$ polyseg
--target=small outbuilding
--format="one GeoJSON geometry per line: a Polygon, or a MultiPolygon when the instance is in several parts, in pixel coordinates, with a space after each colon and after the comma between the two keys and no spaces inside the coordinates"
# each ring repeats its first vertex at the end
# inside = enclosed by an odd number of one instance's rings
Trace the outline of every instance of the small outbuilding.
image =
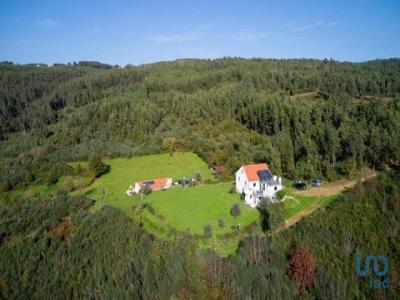
{"type": "Polygon", "coordinates": [[[145,188],[151,189],[149,190],[153,191],[157,191],[159,190],[168,189],[172,187],[172,178],[160,178],[156,179],[152,179],[135,182],[133,186],[131,185],[127,192],[128,195],[131,196],[134,194],[138,194],[142,190],[145,188]]]}

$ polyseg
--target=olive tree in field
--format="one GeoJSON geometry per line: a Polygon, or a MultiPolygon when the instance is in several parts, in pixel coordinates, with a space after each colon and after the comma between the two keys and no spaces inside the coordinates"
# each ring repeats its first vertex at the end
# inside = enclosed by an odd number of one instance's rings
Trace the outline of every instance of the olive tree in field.
{"type": "Polygon", "coordinates": [[[231,215],[235,218],[241,214],[241,210],[239,204],[235,203],[237,204],[233,204],[230,210],[231,215]]]}

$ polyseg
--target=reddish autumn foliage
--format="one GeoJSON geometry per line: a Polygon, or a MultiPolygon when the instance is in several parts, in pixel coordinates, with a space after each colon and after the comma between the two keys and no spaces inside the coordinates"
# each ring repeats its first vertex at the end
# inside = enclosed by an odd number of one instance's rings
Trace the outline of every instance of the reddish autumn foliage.
{"type": "Polygon", "coordinates": [[[306,242],[295,249],[294,250],[291,256],[290,261],[288,272],[288,276],[295,279],[298,288],[301,293],[305,292],[305,290],[312,286],[314,282],[315,276],[315,268],[316,268],[314,259],[310,251],[310,247],[306,242]]]}

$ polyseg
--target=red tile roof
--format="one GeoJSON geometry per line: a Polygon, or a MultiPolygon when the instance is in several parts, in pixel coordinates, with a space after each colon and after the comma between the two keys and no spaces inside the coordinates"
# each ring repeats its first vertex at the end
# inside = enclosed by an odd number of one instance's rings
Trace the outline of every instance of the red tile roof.
{"type": "Polygon", "coordinates": [[[137,182],[141,188],[144,186],[144,183],[149,182],[154,182],[153,184],[149,184],[148,187],[149,187],[154,191],[159,190],[165,187],[167,183],[167,181],[171,178],[159,178],[157,179],[153,179],[145,180],[137,182]]]}
{"type": "Polygon", "coordinates": [[[267,164],[265,163],[259,163],[261,164],[257,164],[245,165],[243,166],[244,170],[249,181],[259,181],[260,179],[257,173],[258,171],[263,170],[269,170],[269,168],[267,164]]]}

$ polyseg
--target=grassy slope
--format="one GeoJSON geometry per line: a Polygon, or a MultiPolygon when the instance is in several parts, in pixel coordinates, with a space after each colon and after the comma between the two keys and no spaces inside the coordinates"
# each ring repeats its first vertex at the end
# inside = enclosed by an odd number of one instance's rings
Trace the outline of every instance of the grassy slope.
{"type": "Polygon", "coordinates": [[[285,210],[283,215],[285,219],[287,219],[309,207],[310,206],[315,203],[319,203],[322,207],[323,206],[327,205],[333,201],[338,195],[327,196],[323,197],[315,197],[299,195],[294,193],[294,189],[288,185],[285,189],[286,194],[289,198],[284,201],[285,210]]]}
{"type": "Polygon", "coordinates": [[[166,220],[169,220],[170,225],[181,231],[189,230],[189,232],[197,234],[203,234],[203,229],[205,224],[210,224],[213,229],[213,234],[217,234],[231,232],[231,226],[237,224],[244,226],[259,218],[258,211],[247,206],[241,203],[240,198],[238,194],[229,194],[230,183],[217,183],[215,184],[204,185],[193,187],[181,188],[177,188],[157,193],[153,193],[146,198],[153,206],[157,211],[165,216],[166,220]],[[241,207],[241,213],[236,219],[231,216],[230,209],[234,203],[240,203],[241,207]],[[223,219],[226,225],[223,229],[218,226],[218,219],[223,219]]]}
{"type": "MultiPolygon", "coordinates": [[[[165,154],[128,158],[121,158],[106,160],[111,168],[110,172],[98,179],[89,187],[81,191],[97,201],[94,210],[104,205],[111,205],[120,209],[129,215],[139,217],[148,231],[158,236],[167,236],[171,234],[171,230],[188,231],[193,234],[203,235],[204,224],[211,224],[213,231],[213,238],[208,240],[198,240],[201,248],[213,248],[223,255],[234,253],[241,235],[245,232],[238,232],[237,235],[222,239],[216,235],[232,232],[231,225],[240,224],[241,228],[259,219],[259,212],[240,202],[239,194],[229,194],[230,183],[222,183],[204,184],[194,187],[175,187],[169,190],[154,192],[144,197],[144,201],[151,203],[155,210],[154,215],[147,209],[134,209],[140,205],[141,200],[139,196],[128,197],[125,192],[134,181],[161,177],[171,177],[175,179],[189,176],[197,172],[201,174],[203,179],[213,179],[207,166],[199,157],[192,153],[177,153],[173,155],[165,154]],[[235,220],[230,213],[230,208],[235,203],[241,203],[241,214],[235,220]],[[224,229],[218,226],[218,219],[223,219],[225,223],[224,229]]],[[[286,199],[284,217],[286,219],[307,208],[317,201],[323,204],[329,203],[333,198],[321,198],[296,195],[290,186],[285,189],[287,195],[296,199],[286,199]]],[[[85,167],[87,163],[80,163],[85,167]]]]}
{"type": "Polygon", "coordinates": [[[104,161],[111,166],[110,172],[104,175],[83,191],[86,194],[92,198],[99,201],[100,205],[108,204],[113,205],[125,211],[130,207],[130,204],[136,202],[137,198],[127,197],[126,192],[130,185],[136,181],[141,180],[163,177],[171,177],[174,179],[190,176],[194,173],[200,173],[203,179],[211,179],[212,177],[206,164],[196,155],[192,153],[176,153],[172,155],[167,154],[151,155],[132,158],[119,158],[104,161]],[[105,193],[107,195],[103,195],[103,188],[105,193]]]}

